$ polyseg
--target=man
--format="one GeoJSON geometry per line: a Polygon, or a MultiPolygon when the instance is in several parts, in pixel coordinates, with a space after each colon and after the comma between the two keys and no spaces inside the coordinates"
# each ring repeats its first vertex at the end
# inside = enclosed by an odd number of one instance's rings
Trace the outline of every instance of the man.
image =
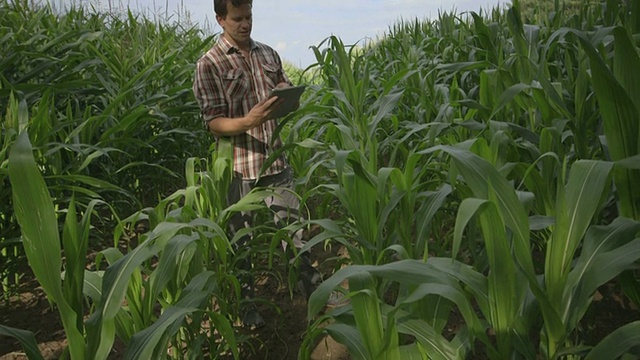
{"type": "MultiPolygon", "coordinates": [[[[218,139],[224,137],[230,140],[234,150],[234,177],[228,196],[229,203],[235,203],[256,186],[277,187],[276,194],[264,200],[274,212],[274,222],[287,224],[291,218],[296,219],[299,205],[298,199],[287,188],[292,188],[292,173],[283,155],[277,158],[258,179],[260,170],[270,155],[282,146],[280,139],[273,139],[273,133],[277,126],[277,121],[272,115],[281,103],[277,97],[267,98],[272,88],[292,86],[284,72],[280,58],[275,49],[251,39],[252,21],[252,0],[213,0],[216,19],[223,31],[215,45],[198,60],[193,89],[195,97],[200,105],[202,118],[207,129],[218,139]]],[[[312,285],[320,276],[304,257],[300,270],[303,289],[307,298],[312,285]]],[[[245,326],[261,326],[264,322],[254,309],[250,309],[244,319],[245,326]]],[[[250,214],[238,214],[231,221],[232,230],[236,231],[250,223],[250,214]]],[[[298,248],[303,246],[301,231],[293,235],[294,245],[298,248]]],[[[246,295],[251,296],[252,280],[248,280],[246,295]]]]}

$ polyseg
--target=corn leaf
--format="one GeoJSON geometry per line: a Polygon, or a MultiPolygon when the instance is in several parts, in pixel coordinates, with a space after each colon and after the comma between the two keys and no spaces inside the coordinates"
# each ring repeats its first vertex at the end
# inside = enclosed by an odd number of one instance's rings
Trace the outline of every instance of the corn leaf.
{"type": "Polygon", "coordinates": [[[451,186],[447,184],[443,184],[438,190],[419,194],[418,196],[423,197],[420,206],[416,212],[416,217],[417,221],[416,228],[416,235],[415,254],[425,254],[425,259],[428,252],[428,244],[430,225],[432,220],[438,211],[443,205],[448,196],[451,194],[452,190],[451,186]]]}
{"type": "Polygon", "coordinates": [[[624,218],[616,218],[613,223],[607,226],[594,226],[589,229],[585,237],[581,253],[575,264],[574,268],[569,275],[566,286],[563,316],[569,324],[575,325],[582,317],[586,311],[597,288],[613,279],[625,270],[630,268],[640,257],[640,239],[635,237],[640,228],[640,223],[624,218]]]}
{"type": "Polygon", "coordinates": [[[427,352],[417,343],[412,344],[400,346],[400,355],[401,359],[406,360],[428,360],[427,352]]]}
{"type": "Polygon", "coordinates": [[[640,351],[638,350],[640,345],[640,321],[636,321],[618,328],[604,338],[598,345],[593,348],[585,358],[585,360],[614,359],[618,358],[624,354],[629,353],[637,358],[640,357],[640,351]]]}
{"type": "Polygon", "coordinates": [[[468,266],[449,258],[438,258],[432,257],[426,262],[414,260],[403,260],[377,266],[367,265],[354,265],[341,269],[332,276],[324,280],[312,294],[309,300],[308,315],[310,319],[322,310],[333,289],[339,286],[341,282],[358,272],[364,271],[376,276],[395,281],[401,284],[408,284],[417,285],[425,283],[445,283],[458,280],[467,284],[481,306],[487,306],[486,281],[485,277],[472,269],[468,266]]]}
{"type": "Polygon", "coordinates": [[[413,335],[426,351],[430,359],[439,360],[462,359],[456,348],[449,343],[442,335],[435,332],[433,328],[424,322],[414,319],[407,319],[399,318],[398,330],[406,334],[413,335]]]}
{"type": "MultiPolygon", "coordinates": [[[[471,198],[467,198],[461,203],[455,230],[456,241],[460,242],[461,232],[460,228],[466,226],[469,216],[478,214],[480,221],[486,251],[489,261],[488,290],[490,306],[486,315],[496,333],[498,349],[505,357],[515,348],[511,342],[519,307],[526,293],[526,283],[516,281],[516,268],[514,263],[511,259],[511,253],[504,225],[495,205],[490,201],[471,198]],[[458,223],[460,218],[465,220],[460,226],[458,223]]],[[[490,193],[490,198],[496,198],[490,193]]]]}
{"type": "Polygon", "coordinates": [[[600,199],[607,186],[610,172],[613,167],[612,163],[600,161],[580,160],[573,164],[565,190],[560,194],[556,207],[556,219],[552,237],[548,246],[545,267],[545,282],[553,303],[560,304],[566,284],[566,277],[568,276],[575,252],[582,240],[599,206],[600,199]]]}
{"type": "Polygon", "coordinates": [[[389,356],[394,349],[397,353],[397,334],[395,335],[396,341],[396,348],[385,352],[381,351],[384,345],[385,330],[380,307],[380,302],[376,293],[375,283],[372,276],[366,272],[360,272],[352,275],[349,279],[349,284],[351,303],[357,327],[367,351],[367,358],[392,359],[397,359],[399,356],[389,356]]]}
{"type": "Polygon", "coordinates": [[[62,264],[60,238],[54,207],[46,185],[33,156],[31,144],[29,140],[28,134],[25,130],[19,136],[11,150],[9,157],[9,175],[12,186],[15,214],[22,231],[24,248],[31,267],[36,277],[50,300],[58,305],[63,325],[67,334],[71,356],[73,360],[84,359],[84,339],[77,327],[77,316],[66,300],[62,289],[61,272],[62,264]]]}
{"type": "Polygon", "coordinates": [[[516,97],[520,96],[526,90],[530,89],[530,85],[519,83],[509,87],[505,91],[501,93],[497,100],[497,103],[493,109],[490,118],[495,118],[493,117],[508,105],[512,103],[516,97]]]}
{"type": "MultiPolygon", "coordinates": [[[[476,197],[482,199],[489,199],[489,192],[492,188],[493,202],[497,205],[506,226],[513,232],[514,238],[511,245],[518,262],[518,267],[527,278],[529,285],[540,305],[548,331],[553,332],[553,336],[559,338],[564,336],[564,329],[556,310],[540,286],[536,277],[531,256],[528,219],[525,210],[512,186],[490,163],[467,150],[446,146],[436,146],[420,152],[427,153],[443,150],[453,157],[457,168],[463,176],[476,197]]],[[[478,292],[478,301],[484,300],[478,292]]]]}
{"type": "Polygon", "coordinates": [[[348,347],[351,359],[358,360],[366,360],[371,358],[368,355],[368,351],[356,326],[349,325],[344,323],[334,322],[329,325],[325,328],[328,334],[337,341],[348,347]]]}
{"type": "Polygon", "coordinates": [[[103,271],[93,271],[85,270],[83,285],[83,294],[92,300],[94,303],[99,304],[101,297],[102,281],[103,271]]]}
{"type": "MultiPolygon", "coordinates": [[[[168,242],[161,255],[157,267],[149,277],[151,298],[155,298],[166,286],[171,281],[176,281],[176,273],[181,265],[183,260],[181,256],[189,245],[195,242],[199,237],[195,235],[177,235],[168,242]]],[[[178,282],[183,279],[177,279],[178,282]]]]}
{"type": "Polygon", "coordinates": [[[134,335],[125,353],[125,359],[152,359],[154,353],[161,353],[166,347],[168,338],[173,335],[178,331],[179,327],[185,320],[185,316],[198,311],[203,305],[206,300],[210,297],[216,286],[214,273],[209,271],[201,273],[194,277],[184,290],[183,296],[175,305],[166,309],[160,317],[154,324],[142,331],[134,335]]]}
{"type": "Polygon", "coordinates": [[[515,234],[513,245],[516,257],[528,277],[533,280],[534,275],[533,264],[530,253],[529,228],[527,215],[512,186],[490,163],[469,151],[447,146],[437,146],[423,151],[422,153],[429,153],[440,150],[445,151],[453,157],[460,171],[477,198],[484,199],[489,199],[489,183],[495,191],[496,202],[506,224],[515,234]]]}
{"type": "Polygon", "coordinates": [[[91,219],[95,206],[102,202],[99,200],[93,200],[89,202],[79,224],[77,220],[78,215],[76,211],[75,198],[72,196],[67,212],[63,233],[63,240],[66,262],[66,268],[64,274],[64,284],[63,291],[67,300],[78,316],[77,326],[80,331],[83,331],[83,323],[82,319],[84,315],[83,304],[84,295],[83,290],[85,284],[84,279],[90,227],[91,223],[91,219]]]}
{"type": "Polygon", "coordinates": [[[484,22],[483,18],[474,12],[470,12],[474,20],[476,35],[479,39],[480,43],[480,48],[486,52],[486,57],[489,62],[494,65],[499,65],[498,52],[492,39],[491,33],[488,27],[484,22]]]}
{"type": "MultiPolygon", "coordinates": [[[[640,152],[640,109],[638,109],[640,92],[640,75],[636,70],[640,63],[640,58],[637,52],[624,28],[615,28],[613,31],[615,39],[614,68],[613,72],[607,65],[590,41],[581,32],[566,30],[577,36],[590,60],[594,88],[601,111],[603,126],[611,158],[614,162],[636,155],[640,152]]],[[[636,184],[640,181],[640,171],[616,168],[614,174],[621,214],[640,221],[640,211],[639,207],[640,191],[636,184]]]]}
{"type": "Polygon", "coordinates": [[[34,334],[32,332],[14,328],[3,325],[0,325],[0,335],[4,336],[11,337],[18,340],[22,346],[29,360],[44,360],[44,358],[41,354],[38,347],[34,334]]]}
{"type": "MultiPolygon", "coordinates": [[[[485,335],[482,324],[464,290],[459,285],[454,282],[448,282],[444,283],[428,283],[417,286],[406,298],[402,299],[401,304],[408,304],[419,301],[430,295],[434,295],[450,301],[457,306],[465,321],[466,327],[473,330],[471,336],[467,338],[468,342],[473,343],[474,339],[474,334],[478,334],[481,340],[488,346],[487,351],[494,354],[495,350],[485,335]]],[[[435,335],[436,331],[433,327],[426,323],[422,325],[427,327],[425,331],[435,333],[427,336],[429,340],[425,340],[423,346],[430,354],[451,346],[447,340],[441,337],[439,332],[435,335]]],[[[406,329],[405,324],[405,316],[399,313],[398,329],[401,333],[406,329]]],[[[455,353],[455,351],[446,351],[450,354],[455,353]]]]}
{"type": "Polygon", "coordinates": [[[26,131],[22,132],[14,144],[9,157],[9,174],[12,185],[16,216],[21,225],[25,250],[31,266],[36,277],[41,284],[48,297],[54,301],[63,299],[60,274],[62,266],[60,240],[55,212],[52,200],[32,154],[32,148],[26,131]]]}

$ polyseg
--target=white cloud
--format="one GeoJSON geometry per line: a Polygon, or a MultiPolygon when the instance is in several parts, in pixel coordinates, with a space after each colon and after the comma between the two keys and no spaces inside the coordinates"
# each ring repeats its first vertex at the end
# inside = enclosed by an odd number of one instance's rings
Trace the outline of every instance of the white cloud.
{"type": "MultiPolygon", "coordinates": [[[[364,40],[375,39],[382,35],[395,23],[401,19],[427,19],[437,16],[439,10],[450,11],[455,9],[457,13],[470,10],[479,11],[482,4],[473,0],[327,0],[322,1],[310,0],[287,1],[283,0],[255,0],[254,5],[254,37],[262,42],[274,44],[276,40],[285,42],[290,46],[280,51],[281,57],[295,64],[306,66],[315,60],[309,47],[319,45],[321,41],[332,35],[340,37],[345,44],[353,44],[364,40]]],[[[492,1],[487,0],[487,5],[492,1]]],[[[500,0],[492,0],[496,3],[500,0]]]]}
{"type": "Polygon", "coordinates": [[[287,43],[285,42],[278,42],[275,47],[276,50],[280,52],[281,51],[286,49],[287,47],[287,43]]]}

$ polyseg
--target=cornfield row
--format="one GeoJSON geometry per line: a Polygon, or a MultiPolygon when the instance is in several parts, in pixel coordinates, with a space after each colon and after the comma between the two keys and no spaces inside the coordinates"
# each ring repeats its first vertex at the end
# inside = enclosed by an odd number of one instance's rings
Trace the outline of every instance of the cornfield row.
{"type": "MultiPolygon", "coordinates": [[[[253,209],[259,218],[269,216],[262,202],[271,190],[259,189],[231,207],[224,202],[231,175],[229,148],[211,152],[190,92],[194,61],[211,42],[196,29],[155,23],[129,13],[122,19],[73,9],[62,16],[18,2],[3,2],[0,15],[0,114],[2,122],[0,213],[6,295],[20,278],[9,265],[24,251],[39,282],[59,311],[68,339],[70,359],[107,359],[116,337],[126,344],[128,359],[166,358],[239,357],[239,339],[233,327],[241,305],[239,278],[244,257],[285,258],[278,245],[299,228],[320,228],[302,251],[333,244],[347,248],[349,264],[325,280],[309,299],[309,327],[298,357],[309,358],[310,345],[323,333],[346,345],[353,359],[463,359],[478,356],[493,359],[620,358],[640,356],[640,320],[621,325],[598,343],[585,342],[581,324],[600,285],[616,283],[630,302],[640,306],[640,63],[640,0],[609,0],[569,12],[557,1],[551,10],[523,18],[517,1],[509,8],[469,14],[442,13],[433,21],[402,21],[389,28],[388,36],[366,49],[343,44],[338,37],[330,37],[313,49],[317,62],[291,79],[312,84],[298,112],[284,119],[279,130],[297,180],[297,192],[308,209],[306,219],[280,230],[257,222],[250,250],[234,250],[235,239],[226,234],[227,221],[234,212],[253,209]],[[351,300],[346,306],[322,312],[332,291],[339,289],[351,300]],[[93,269],[87,269],[86,254],[106,235],[114,241],[100,249],[93,269]],[[465,323],[449,336],[444,330],[455,315],[465,323]],[[133,231],[142,222],[149,230],[133,231]]],[[[0,325],[0,333],[19,337],[31,359],[40,359],[33,335],[0,325]]],[[[295,283],[295,274],[274,274],[295,283]]]]}

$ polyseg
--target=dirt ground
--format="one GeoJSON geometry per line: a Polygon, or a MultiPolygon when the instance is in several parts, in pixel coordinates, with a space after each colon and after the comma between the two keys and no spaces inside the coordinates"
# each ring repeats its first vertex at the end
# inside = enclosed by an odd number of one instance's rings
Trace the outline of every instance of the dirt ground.
{"type": "MultiPolygon", "coordinates": [[[[259,309],[266,321],[266,326],[247,334],[251,337],[250,343],[254,349],[252,354],[244,354],[241,358],[251,360],[258,359],[291,360],[296,359],[306,330],[306,317],[307,303],[299,294],[290,299],[288,289],[271,278],[265,277],[258,282],[257,291],[259,295],[274,305],[260,304],[259,309]]],[[[25,280],[18,296],[11,297],[11,301],[0,303],[0,324],[27,330],[34,332],[44,359],[57,359],[65,345],[65,335],[57,311],[51,308],[42,290],[34,280],[25,280]]],[[[640,319],[640,313],[620,292],[616,284],[612,283],[600,288],[582,324],[584,337],[580,340],[587,344],[595,344],[621,325],[640,319]]],[[[313,360],[349,360],[346,348],[329,338],[325,338],[316,343],[312,357],[313,360]]],[[[0,336],[0,360],[26,359],[18,343],[11,338],[0,336]]],[[[116,346],[110,359],[115,360],[122,359],[122,351],[116,346]]],[[[482,354],[476,354],[473,359],[483,359],[482,354]]],[[[320,256],[326,258],[335,254],[325,253],[320,256]]]]}
{"type": "MultiPolygon", "coordinates": [[[[243,335],[250,337],[247,344],[253,349],[244,353],[240,358],[250,360],[259,359],[290,360],[297,359],[299,349],[303,341],[307,327],[307,302],[298,292],[291,299],[288,288],[271,277],[265,276],[257,279],[256,290],[257,296],[264,299],[265,303],[258,303],[258,308],[265,321],[265,326],[255,330],[241,330],[243,335]]],[[[19,295],[13,296],[10,301],[0,303],[0,324],[33,332],[39,345],[40,351],[45,359],[58,359],[66,345],[65,334],[57,310],[50,306],[41,287],[27,272],[19,290],[19,295]]],[[[345,347],[328,338],[324,338],[317,343],[312,354],[312,360],[347,360],[349,357],[345,347]]],[[[14,339],[0,335],[0,360],[26,359],[20,344],[14,339]]],[[[330,251],[319,251],[316,255],[316,265],[325,264],[326,259],[336,255],[330,251]]],[[[123,358],[123,348],[116,343],[109,360],[118,360],[123,358]]],[[[323,266],[317,266],[322,270],[323,266]]]]}

